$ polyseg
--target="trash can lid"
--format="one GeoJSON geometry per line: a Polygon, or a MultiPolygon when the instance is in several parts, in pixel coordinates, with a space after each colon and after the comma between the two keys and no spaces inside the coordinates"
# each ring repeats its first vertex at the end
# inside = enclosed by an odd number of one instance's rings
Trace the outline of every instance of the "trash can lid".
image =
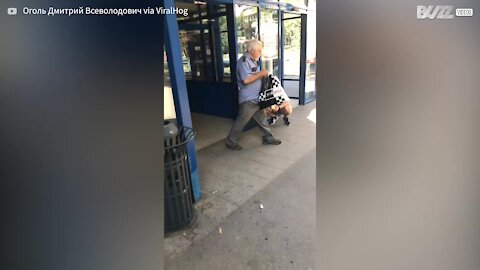
{"type": "Polygon", "coordinates": [[[178,137],[179,144],[166,145],[167,144],[167,140],[164,141],[165,144],[165,150],[176,148],[184,146],[189,142],[194,139],[195,135],[195,131],[192,128],[188,127],[180,127],[178,130],[178,134],[175,136],[169,138],[173,138],[178,137]]]}

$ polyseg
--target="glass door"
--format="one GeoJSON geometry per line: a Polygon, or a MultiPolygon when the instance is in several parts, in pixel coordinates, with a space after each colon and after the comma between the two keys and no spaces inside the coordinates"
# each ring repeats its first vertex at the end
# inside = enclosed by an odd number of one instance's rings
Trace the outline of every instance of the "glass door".
{"type": "Polygon", "coordinates": [[[282,19],[283,39],[283,56],[282,60],[283,66],[283,77],[282,84],[286,92],[290,98],[300,98],[300,81],[301,59],[301,44],[302,40],[301,33],[301,15],[289,13],[285,13],[282,19]]]}
{"type": "Polygon", "coordinates": [[[180,39],[182,50],[182,57],[185,74],[187,80],[212,80],[214,73],[213,75],[212,59],[209,41],[209,32],[205,26],[197,25],[180,25],[180,39]]]}
{"type": "Polygon", "coordinates": [[[270,73],[279,76],[279,34],[279,20],[278,22],[279,14],[279,10],[262,8],[260,10],[260,39],[263,43],[262,62],[262,68],[266,69],[270,73]]]}
{"type": "Polygon", "coordinates": [[[241,57],[246,51],[246,41],[253,39],[258,39],[258,8],[254,6],[240,5],[236,4],[235,9],[237,28],[237,32],[238,52],[237,59],[241,57]]]}
{"type": "Polygon", "coordinates": [[[308,31],[306,39],[307,42],[306,47],[306,65],[305,88],[305,104],[315,100],[316,98],[316,42],[316,12],[314,9],[316,4],[316,0],[308,0],[309,10],[307,16],[307,23],[308,31]]]}

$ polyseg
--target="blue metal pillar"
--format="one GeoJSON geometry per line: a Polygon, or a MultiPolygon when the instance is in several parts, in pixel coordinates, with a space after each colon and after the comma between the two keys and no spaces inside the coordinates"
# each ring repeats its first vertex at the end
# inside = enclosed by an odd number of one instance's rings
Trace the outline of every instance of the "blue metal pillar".
{"type": "MultiPolygon", "coordinates": [[[[172,14],[168,15],[166,14],[162,16],[165,18],[165,37],[166,51],[168,59],[168,63],[170,79],[174,100],[178,126],[192,127],[191,117],[187,89],[183,67],[181,49],[179,37],[179,30],[176,15],[172,14]]],[[[195,144],[193,139],[187,146],[187,150],[189,159],[191,176],[191,183],[194,200],[198,201],[201,196],[200,180],[198,170],[196,155],[195,144]]],[[[171,7],[175,9],[175,4],[173,0],[164,0],[164,7],[167,9],[171,7]]]]}
{"type": "Polygon", "coordinates": [[[279,26],[278,30],[279,36],[278,34],[279,40],[278,39],[279,49],[279,64],[278,77],[279,77],[281,81],[281,85],[284,85],[284,68],[283,64],[284,54],[284,35],[283,18],[284,14],[283,10],[279,10],[278,24],[279,26]]]}
{"type": "Polygon", "coordinates": [[[227,4],[226,6],[228,35],[229,49],[230,68],[231,76],[231,82],[233,86],[232,104],[234,109],[233,112],[233,119],[237,116],[239,108],[238,99],[238,88],[237,83],[236,68],[238,55],[237,32],[236,16],[234,6],[234,4],[227,4]]]}
{"type": "Polygon", "coordinates": [[[299,95],[299,104],[301,105],[305,105],[305,94],[306,88],[305,90],[306,70],[306,47],[307,39],[306,41],[307,33],[307,15],[302,13],[301,18],[301,41],[300,62],[300,77],[299,86],[300,90],[299,95]]]}
{"type": "Polygon", "coordinates": [[[259,40],[261,40],[261,9],[259,5],[257,8],[257,27],[258,25],[257,34],[258,35],[257,38],[259,40]]]}
{"type": "MultiPolygon", "coordinates": [[[[264,43],[264,42],[261,38],[261,10],[259,5],[257,8],[257,35],[258,33],[257,39],[264,43]]],[[[258,62],[260,69],[261,70],[263,70],[263,63],[261,55],[258,62]]]]}

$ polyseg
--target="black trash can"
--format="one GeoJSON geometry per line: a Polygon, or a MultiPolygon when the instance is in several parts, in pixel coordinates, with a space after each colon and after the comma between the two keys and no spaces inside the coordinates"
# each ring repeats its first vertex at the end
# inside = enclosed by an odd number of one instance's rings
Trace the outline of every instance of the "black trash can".
{"type": "Polygon", "coordinates": [[[165,232],[172,232],[190,224],[194,220],[195,212],[193,205],[193,197],[191,187],[191,179],[189,163],[187,151],[187,143],[194,139],[195,133],[192,128],[182,127],[177,131],[175,127],[172,129],[172,124],[166,121],[163,128],[167,129],[174,130],[170,136],[165,135],[164,142],[165,151],[164,156],[164,169],[165,175],[164,179],[165,215],[165,232]]]}

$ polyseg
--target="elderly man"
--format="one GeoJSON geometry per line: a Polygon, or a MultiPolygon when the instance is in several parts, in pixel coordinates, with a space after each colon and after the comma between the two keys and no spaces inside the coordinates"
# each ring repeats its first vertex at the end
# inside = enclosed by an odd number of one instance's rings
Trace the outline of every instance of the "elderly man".
{"type": "Polygon", "coordinates": [[[237,62],[237,70],[236,70],[239,95],[239,114],[233,124],[225,143],[227,147],[233,150],[239,150],[244,149],[237,142],[239,136],[248,122],[253,118],[259,126],[263,134],[263,144],[277,145],[281,144],[281,141],[274,138],[267,122],[267,118],[264,111],[259,109],[258,103],[258,99],[261,86],[261,79],[268,76],[267,70],[261,70],[257,62],[258,62],[262,52],[262,43],[257,40],[252,40],[247,43],[247,51],[237,62]]]}

